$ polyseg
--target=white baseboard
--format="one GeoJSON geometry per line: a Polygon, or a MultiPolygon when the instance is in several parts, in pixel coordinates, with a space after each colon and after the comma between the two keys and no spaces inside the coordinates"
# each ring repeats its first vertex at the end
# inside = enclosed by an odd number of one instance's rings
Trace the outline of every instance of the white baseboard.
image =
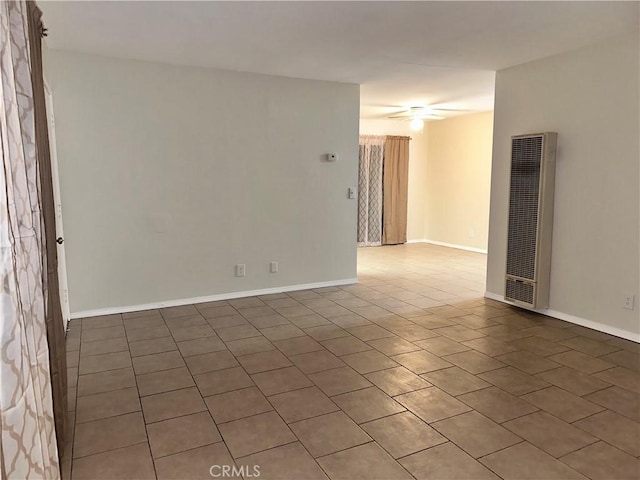
{"type": "Polygon", "coordinates": [[[72,319],[83,318],[148,310],[177,306],[247,297],[280,293],[302,290],[335,286],[348,285],[357,283],[357,278],[351,278],[339,280],[277,287],[256,290],[235,292],[206,296],[173,300],[131,306],[111,307],[70,313],[72,319]]]}
{"type": "MultiPolygon", "coordinates": [[[[572,323],[615,336],[639,343],[640,343],[640,335],[636,333],[629,331],[606,325],[597,322],[561,312],[549,309],[532,309],[518,305],[518,307],[554,318],[572,323]]],[[[515,302],[507,301],[503,296],[490,292],[485,292],[484,297],[514,306],[515,302]]]]}
{"type": "Polygon", "coordinates": [[[433,245],[440,246],[468,251],[474,252],[476,253],[487,254],[487,249],[483,249],[461,245],[455,244],[426,239],[421,240],[415,240],[410,243],[418,243],[418,242],[431,244],[433,245]]]}
{"type": "Polygon", "coordinates": [[[411,240],[407,240],[406,243],[409,244],[421,243],[425,243],[427,241],[424,239],[413,239],[411,240]]]}

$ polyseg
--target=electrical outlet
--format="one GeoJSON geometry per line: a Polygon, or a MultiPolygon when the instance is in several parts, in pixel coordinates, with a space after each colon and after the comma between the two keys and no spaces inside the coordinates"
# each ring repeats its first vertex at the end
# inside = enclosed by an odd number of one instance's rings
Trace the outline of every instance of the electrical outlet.
{"type": "Polygon", "coordinates": [[[626,295],[624,299],[624,308],[630,310],[634,310],[635,300],[635,295],[626,295]]]}
{"type": "Polygon", "coordinates": [[[235,271],[236,277],[244,277],[246,272],[245,271],[245,264],[237,264],[235,267],[235,271]]]}
{"type": "Polygon", "coordinates": [[[470,238],[474,238],[475,236],[475,230],[473,228],[469,228],[468,233],[468,237],[470,238]]]}
{"type": "Polygon", "coordinates": [[[270,263],[270,273],[278,273],[279,269],[278,262],[273,261],[271,262],[270,263]]]}

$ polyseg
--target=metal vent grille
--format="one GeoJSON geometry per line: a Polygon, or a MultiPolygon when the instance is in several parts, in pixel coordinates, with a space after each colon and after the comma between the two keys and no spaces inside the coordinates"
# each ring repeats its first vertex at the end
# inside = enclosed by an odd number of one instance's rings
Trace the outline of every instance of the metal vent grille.
{"type": "Polygon", "coordinates": [[[543,136],[512,138],[512,147],[508,235],[507,258],[506,273],[517,277],[534,280],[536,259],[540,171],[543,143],[543,136]]]}
{"type": "Polygon", "coordinates": [[[506,299],[515,300],[532,305],[534,304],[534,300],[535,286],[532,284],[507,278],[506,283],[506,299]]]}

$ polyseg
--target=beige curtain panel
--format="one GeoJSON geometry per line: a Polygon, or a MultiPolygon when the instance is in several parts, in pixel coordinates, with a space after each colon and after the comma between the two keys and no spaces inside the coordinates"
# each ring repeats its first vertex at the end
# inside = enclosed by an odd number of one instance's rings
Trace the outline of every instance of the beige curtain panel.
{"type": "Polygon", "coordinates": [[[407,212],[408,190],[409,137],[389,136],[385,140],[384,153],[383,196],[383,234],[382,241],[383,245],[389,245],[406,243],[407,237],[407,212]]]}
{"type": "Polygon", "coordinates": [[[42,123],[36,119],[36,109],[43,107],[34,106],[34,86],[32,82],[32,61],[40,65],[41,59],[32,59],[29,10],[32,6],[22,1],[1,1],[0,6],[0,141],[2,166],[0,173],[0,460],[2,479],[57,479],[60,475],[53,404],[47,318],[52,318],[51,297],[59,293],[47,283],[52,266],[48,260],[46,239],[52,232],[45,233],[46,223],[42,203],[47,201],[47,190],[41,187],[52,180],[47,175],[49,165],[42,169],[41,164],[49,161],[48,155],[37,141],[42,123]]]}

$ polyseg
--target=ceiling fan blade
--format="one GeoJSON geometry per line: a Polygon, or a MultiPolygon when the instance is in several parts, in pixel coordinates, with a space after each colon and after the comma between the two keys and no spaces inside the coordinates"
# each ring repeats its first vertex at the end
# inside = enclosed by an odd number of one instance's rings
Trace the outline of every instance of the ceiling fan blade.
{"type": "Polygon", "coordinates": [[[394,114],[387,116],[387,118],[409,118],[414,115],[409,111],[405,111],[403,112],[398,112],[394,114]]]}

